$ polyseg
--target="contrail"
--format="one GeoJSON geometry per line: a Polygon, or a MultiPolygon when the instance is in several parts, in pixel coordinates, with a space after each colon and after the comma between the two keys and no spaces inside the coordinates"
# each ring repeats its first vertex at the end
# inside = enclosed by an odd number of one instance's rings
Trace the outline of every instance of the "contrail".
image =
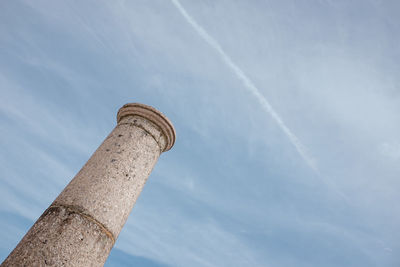
{"type": "Polygon", "coordinates": [[[281,118],[278,114],[273,108],[265,97],[261,93],[260,91],[254,84],[246,75],[233,61],[224,51],[218,42],[211,36],[207,33],[205,29],[198,24],[187,12],[178,0],[171,0],[175,7],[176,7],[186,20],[205,41],[219,54],[222,59],[226,64],[236,75],[239,80],[241,80],[245,88],[256,97],[259,102],[264,110],[272,117],[281,129],[286,135],[289,139],[292,144],[303,159],[315,172],[319,174],[319,172],[314,159],[310,156],[309,156],[305,147],[300,141],[285,124],[281,118]]]}

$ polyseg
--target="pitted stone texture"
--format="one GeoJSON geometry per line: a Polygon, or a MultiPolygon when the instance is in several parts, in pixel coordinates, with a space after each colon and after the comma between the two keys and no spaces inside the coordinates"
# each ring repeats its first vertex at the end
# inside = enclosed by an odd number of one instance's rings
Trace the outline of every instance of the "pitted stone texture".
{"type": "Polygon", "coordinates": [[[158,126],[158,127],[162,132],[166,139],[165,146],[160,150],[163,152],[169,150],[174,145],[176,134],[174,127],[167,117],[159,111],[150,106],[142,104],[136,103],[129,103],[121,107],[117,115],[117,121],[118,123],[127,116],[138,116],[142,117],[158,126]]]}
{"type": "Polygon", "coordinates": [[[144,118],[140,116],[135,115],[133,116],[128,116],[124,117],[119,121],[118,125],[127,124],[131,124],[132,126],[136,126],[143,129],[149,133],[155,140],[159,145],[160,149],[160,153],[162,153],[163,149],[165,148],[167,144],[167,140],[161,129],[158,126],[144,118]]]}
{"type": "MultiPolygon", "coordinates": [[[[143,119],[134,123],[120,123],[111,133],[70,183],[57,198],[52,205],[77,206],[101,223],[111,232],[116,240],[123,226],[160,154],[160,146],[153,136],[161,136],[160,132],[154,126],[151,122],[143,119]]],[[[128,118],[123,121],[129,121],[128,118]]]]}
{"type": "Polygon", "coordinates": [[[67,266],[103,266],[113,245],[113,241],[96,222],[69,209],[64,207],[50,207],[39,219],[33,226],[18,245],[3,263],[2,266],[67,266]]]}

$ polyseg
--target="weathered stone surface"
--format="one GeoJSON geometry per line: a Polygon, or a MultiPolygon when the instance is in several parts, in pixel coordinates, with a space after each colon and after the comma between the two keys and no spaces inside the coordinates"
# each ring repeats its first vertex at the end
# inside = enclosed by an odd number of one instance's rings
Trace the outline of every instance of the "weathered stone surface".
{"type": "Polygon", "coordinates": [[[169,120],[158,111],[151,107],[140,104],[126,104],[119,110],[117,118],[118,124],[78,173],[29,231],[3,264],[9,266],[102,266],[107,258],[110,250],[119,234],[148,177],[162,152],[170,149],[175,142],[175,131],[169,120]]]}
{"type": "Polygon", "coordinates": [[[99,266],[103,265],[113,245],[113,240],[103,231],[102,227],[89,217],[83,216],[74,210],[63,207],[50,207],[39,219],[25,236],[15,249],[3,263],[2,266],[99,266]]]}
{"type": "Polygon", "coordinates": [[[165,147],[162,147],[162,152],[167,151],[173,147],[176,137],[175,129],[169,119],[157,110],[149,106],[137,103],[128,103],[123,106],[118,112],[117,117],[117,122],[120,123],[121,119],[127,116],[137,115],[144,118],[148,121],[153,123],[158,126],[158,129],[160,129],[166,139],[165,147]]]}
{"type": "Polygon", "coordinates": [[[111,231],[115,238],[117,237],[160,154],[160,148],[158,144],[151,134],[138,125],[144,124],[147,127],[152,127],[155,132],[157,131],[155,127],[149,126],[149,122],[139,117],[134,116],[133,118],[127,117],[123,118],[117,126],[92,156],[80,171],[54,202],[55,205],[69,205],[78,206],[103,224],[111,231]],[[132,119],[132,123],[124,123],[132,119]]]}

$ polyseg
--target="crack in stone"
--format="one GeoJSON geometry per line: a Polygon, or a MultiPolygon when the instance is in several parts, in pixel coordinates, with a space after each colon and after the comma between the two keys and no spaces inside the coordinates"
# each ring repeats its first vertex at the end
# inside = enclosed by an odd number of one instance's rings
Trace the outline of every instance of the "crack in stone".
{"type": "MultiPolygon", "coordinates": [[[[134,126],[141,129],[150,135],[158,145],[160,151],[160,155],[162,153],[162,149],[159,141],[157,141],[156,137],[149,131],[144,128],[143,126],[133,123],[120,123],[116,126],[121,125],[127,125],[134,126]]],[[[164,135],[164,133],[161,134],[164,135]]]]}
{"type": "Polygon", "coordinates": [[[114,236],[110,230],[108,230],[106,226],[97,220],[92,216],[86,213],[83,208],[80,207],[75,205],[70,205],[60,204],[56,203],[58,204],[52,205],[40,216],[39,220],[44,217],[53,210],[56,210],[61,208],[66,210],[71,213],[76,214],[84,218],[85,219],[90,221],[97,225],[101,230],[103,232],[110,238],[113,244],[115,243],[115,239],[114,236]]]}

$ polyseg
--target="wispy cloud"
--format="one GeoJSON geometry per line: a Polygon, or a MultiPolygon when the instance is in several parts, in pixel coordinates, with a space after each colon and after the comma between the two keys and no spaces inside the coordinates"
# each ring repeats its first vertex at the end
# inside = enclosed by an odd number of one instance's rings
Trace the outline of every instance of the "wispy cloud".
{"type": "Polygon", "coordinates": [[[175,148],[160,158],[116,245],[125,252],[175,266],[398,266],[399,235],[397,229],[399,224],[398,207],[392,204],[399,202],[399,140],[398,47],[398,35],[394,34],[393,27],[398,21],[393,4],[360,0],[332,4],[315,0],[306,4],[293,0],[254,2],[225,0],[210,2],[176,0],[170,1],[98,1],[95,6],[89,3],[62,4],[44,0],[33,3],[24,1],[3,1],[0,5],[1,60],[0,65],[0,179],[1,225],[13,232],[4,234],[0,247],[11,250],[25,230],[13,226],[18,216],[34,221],[78,170],[115,124],[115,111],[127,101],[137,101],[153,105],[168,115],[178,130],[178,139],[175,148]],[[336,195],[340,189],[352,200],[349,205],[336,195]],[[313,175],[311,168],[319,170],[323,175],[313,175]],[[2,215],[13,212],[15,219],[2,215]]]}
{"type": "Polygon", "coordinates": [[[188,266],[257,266],[257,262],[256,257],[252,251],[251,247],[244,243],[240,236],[236,236],[235,233],[223,228],[218,222],[210,218],[191,218],[187,216],[188,214],[180,212],[179,207],[171,207],[161,211],[157,207],[145,206],[135,207],[135,221],[128,221],[126,227],[132,230],[124,232],[117,244],[118,248],[127,252],[133,252],[137,255],[143,256],[159,260],[171,265],[188,266]],[[159,220],[160,211],[165,216],[165,220],[159,220]]]}
{"type": "Polygon", "coordinates": [[[286,125],[280,116],[271,105],[267,99],[263,95],[253,82],[235,62],[231,58],[223,49],[219,43],[201,26],[200,26],[184,8],[178,0],[170,0],[186,20],[205,41],[219,54],[221,58],[243,84],[246,89],[257,99],[264,110],[266,112],[271,116],[290,141],[300,155],[304,160],[314,171],[319,172],[314,158],[310,156],[306,148],[297,137],[286,125]]]}

